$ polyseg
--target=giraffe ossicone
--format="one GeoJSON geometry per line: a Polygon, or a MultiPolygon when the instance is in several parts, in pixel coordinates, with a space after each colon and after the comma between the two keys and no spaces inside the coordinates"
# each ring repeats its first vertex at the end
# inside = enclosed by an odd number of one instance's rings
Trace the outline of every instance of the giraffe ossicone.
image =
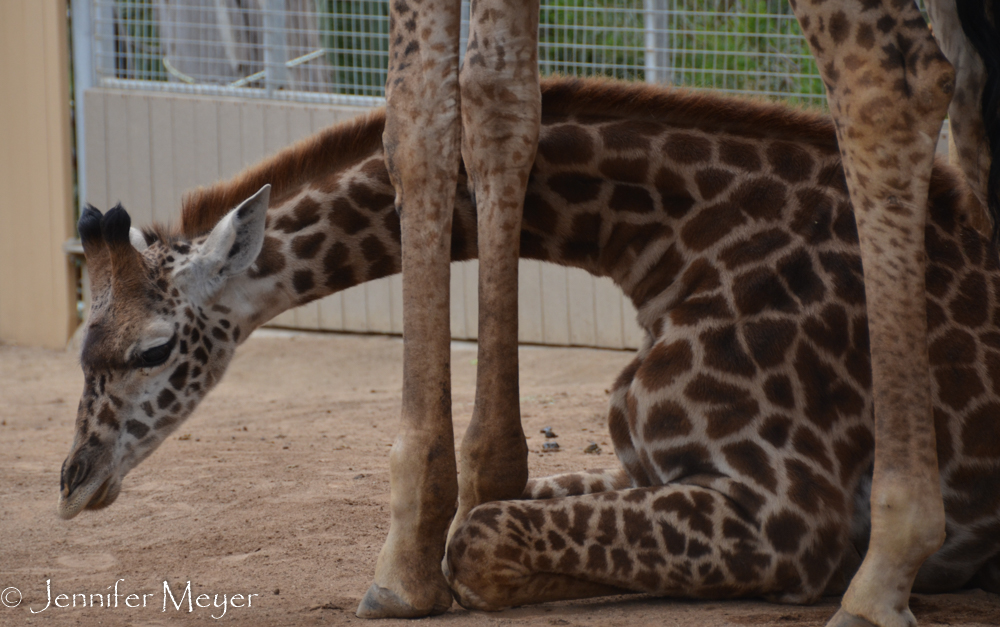
{"type": "MultiPolygon", "coordinates": [[[[843,589],[867,550],[868,499],[873,455],[873,386],[864,278],[858,236],[833,126],[828,119],[771,105],[609,82],[552,79],[542,85],[544,115],[519,238],[521,257],[560,263],[613,279],[635,304],[647,341],[612,387],[608,426],[621,468],[531,480],[521,499],[480,504],[456,525],[448,546],[444,572],[462,604],[483,609],[632,590],[682,597],[763,597],[800,604],[843,589]]],[[[382,149],[383,115],[376,113],[326,130],[230,180],[187,197],[180,229],[147,228],[137,249],[124,210],[85,211],[80,226],[95,293],[81,360],[86,375],[73,448],[63,467],[60,512],[66,517],[112,504],[125,474],[161,444],[221,378],[236,348],[252,330],[288,308],[400,270],[401,229],[382,149]]],[[[1000,439],[996,438],[1000,401],[1000,267],[995,247],[966,225],[978,202],[956,173],[938,164],[930,177],[926,292],[932,401],[949,537],[916,574],[916,591],[946,591],[971,583],[1000,592],[1000,439]]],[[[465,180],[458,181],[449,249],[454,261],[478,257],[477,211],[465,180]]]]}

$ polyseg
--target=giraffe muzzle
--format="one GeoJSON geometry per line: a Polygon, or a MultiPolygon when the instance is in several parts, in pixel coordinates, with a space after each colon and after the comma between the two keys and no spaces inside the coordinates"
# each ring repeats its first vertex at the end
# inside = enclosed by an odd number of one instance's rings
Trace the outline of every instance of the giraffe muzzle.
{"type": "Polygon", "coordinates": [[[117,498],[120,491],[121,483],[114,474],[107,476],[88,477],[88,465],[84,462],[75,462],[64,469],[61,481],[61,488],[58,509],[59,516],[64,519],[71,519],[84,509],[100,509],[111,505],[117,498]]]}

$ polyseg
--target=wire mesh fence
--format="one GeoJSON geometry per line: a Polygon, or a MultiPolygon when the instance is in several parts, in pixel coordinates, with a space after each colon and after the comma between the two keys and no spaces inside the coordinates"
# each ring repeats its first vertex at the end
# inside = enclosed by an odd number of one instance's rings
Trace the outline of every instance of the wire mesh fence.
{"type": "MultiPolygon", "coordinates": [[[[299,100],[379,99],[383,94],[388,60],[388,0],[92,0],[94,70],[100,84],[134,88],[189,91],[299,100]]],[[[763,95],[823,106],[825,99],[822,83],[796,21],[785,0],[541,0],[539,61],[541,74],[602,75],[632,80],[763,95]]],[[[468,28],[468,0],[463,5],[463,41],[468,28]]]]}

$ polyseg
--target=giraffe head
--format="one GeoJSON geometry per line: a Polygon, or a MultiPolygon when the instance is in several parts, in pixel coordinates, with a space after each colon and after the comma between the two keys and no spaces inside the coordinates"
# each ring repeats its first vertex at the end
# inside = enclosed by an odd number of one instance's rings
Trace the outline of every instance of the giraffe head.
{"type": "Polygon", "coordinates": [[[79,231],[87,260],[93,298],[81,355],[85,384],[78,410],[74,443],[61,469],[59,515],[68,519],[85,509],[98,509],[110,505],[118,495],[123,477],[150,453],[185,419],[223,374],[239,341],[245,337],[250,324],[244,312],[255,310],[242,283],[262,250],[270,186],[266,186],[230,212],[207,235],[187,241],[148,237],[130,225],[129,215],[119,204],[105,215],[89,206],[79,220],[79,231]]]}

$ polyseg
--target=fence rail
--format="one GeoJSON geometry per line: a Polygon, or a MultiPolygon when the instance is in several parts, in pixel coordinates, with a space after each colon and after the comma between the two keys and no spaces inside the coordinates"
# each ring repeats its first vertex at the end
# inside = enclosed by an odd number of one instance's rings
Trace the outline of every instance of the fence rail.
{"type": "MultiPolygon", "coordinates": [[[[382,98],[388,60],[388,0],[90,0],[93,26],[92,55],[97,85],[198,93],[237,93],[242,97],[265,97],[286,100],[344,102],[351,97],[382,98]]],[[[826,101],[816,67],[787,3],[779,0],[541,0],[539,66],[542,74],[605,75],[625,79],[779,97],[821,106],[826,101]]],[[[468,2],[462,8],[463,49],[468,26],[468,2]]]]}

